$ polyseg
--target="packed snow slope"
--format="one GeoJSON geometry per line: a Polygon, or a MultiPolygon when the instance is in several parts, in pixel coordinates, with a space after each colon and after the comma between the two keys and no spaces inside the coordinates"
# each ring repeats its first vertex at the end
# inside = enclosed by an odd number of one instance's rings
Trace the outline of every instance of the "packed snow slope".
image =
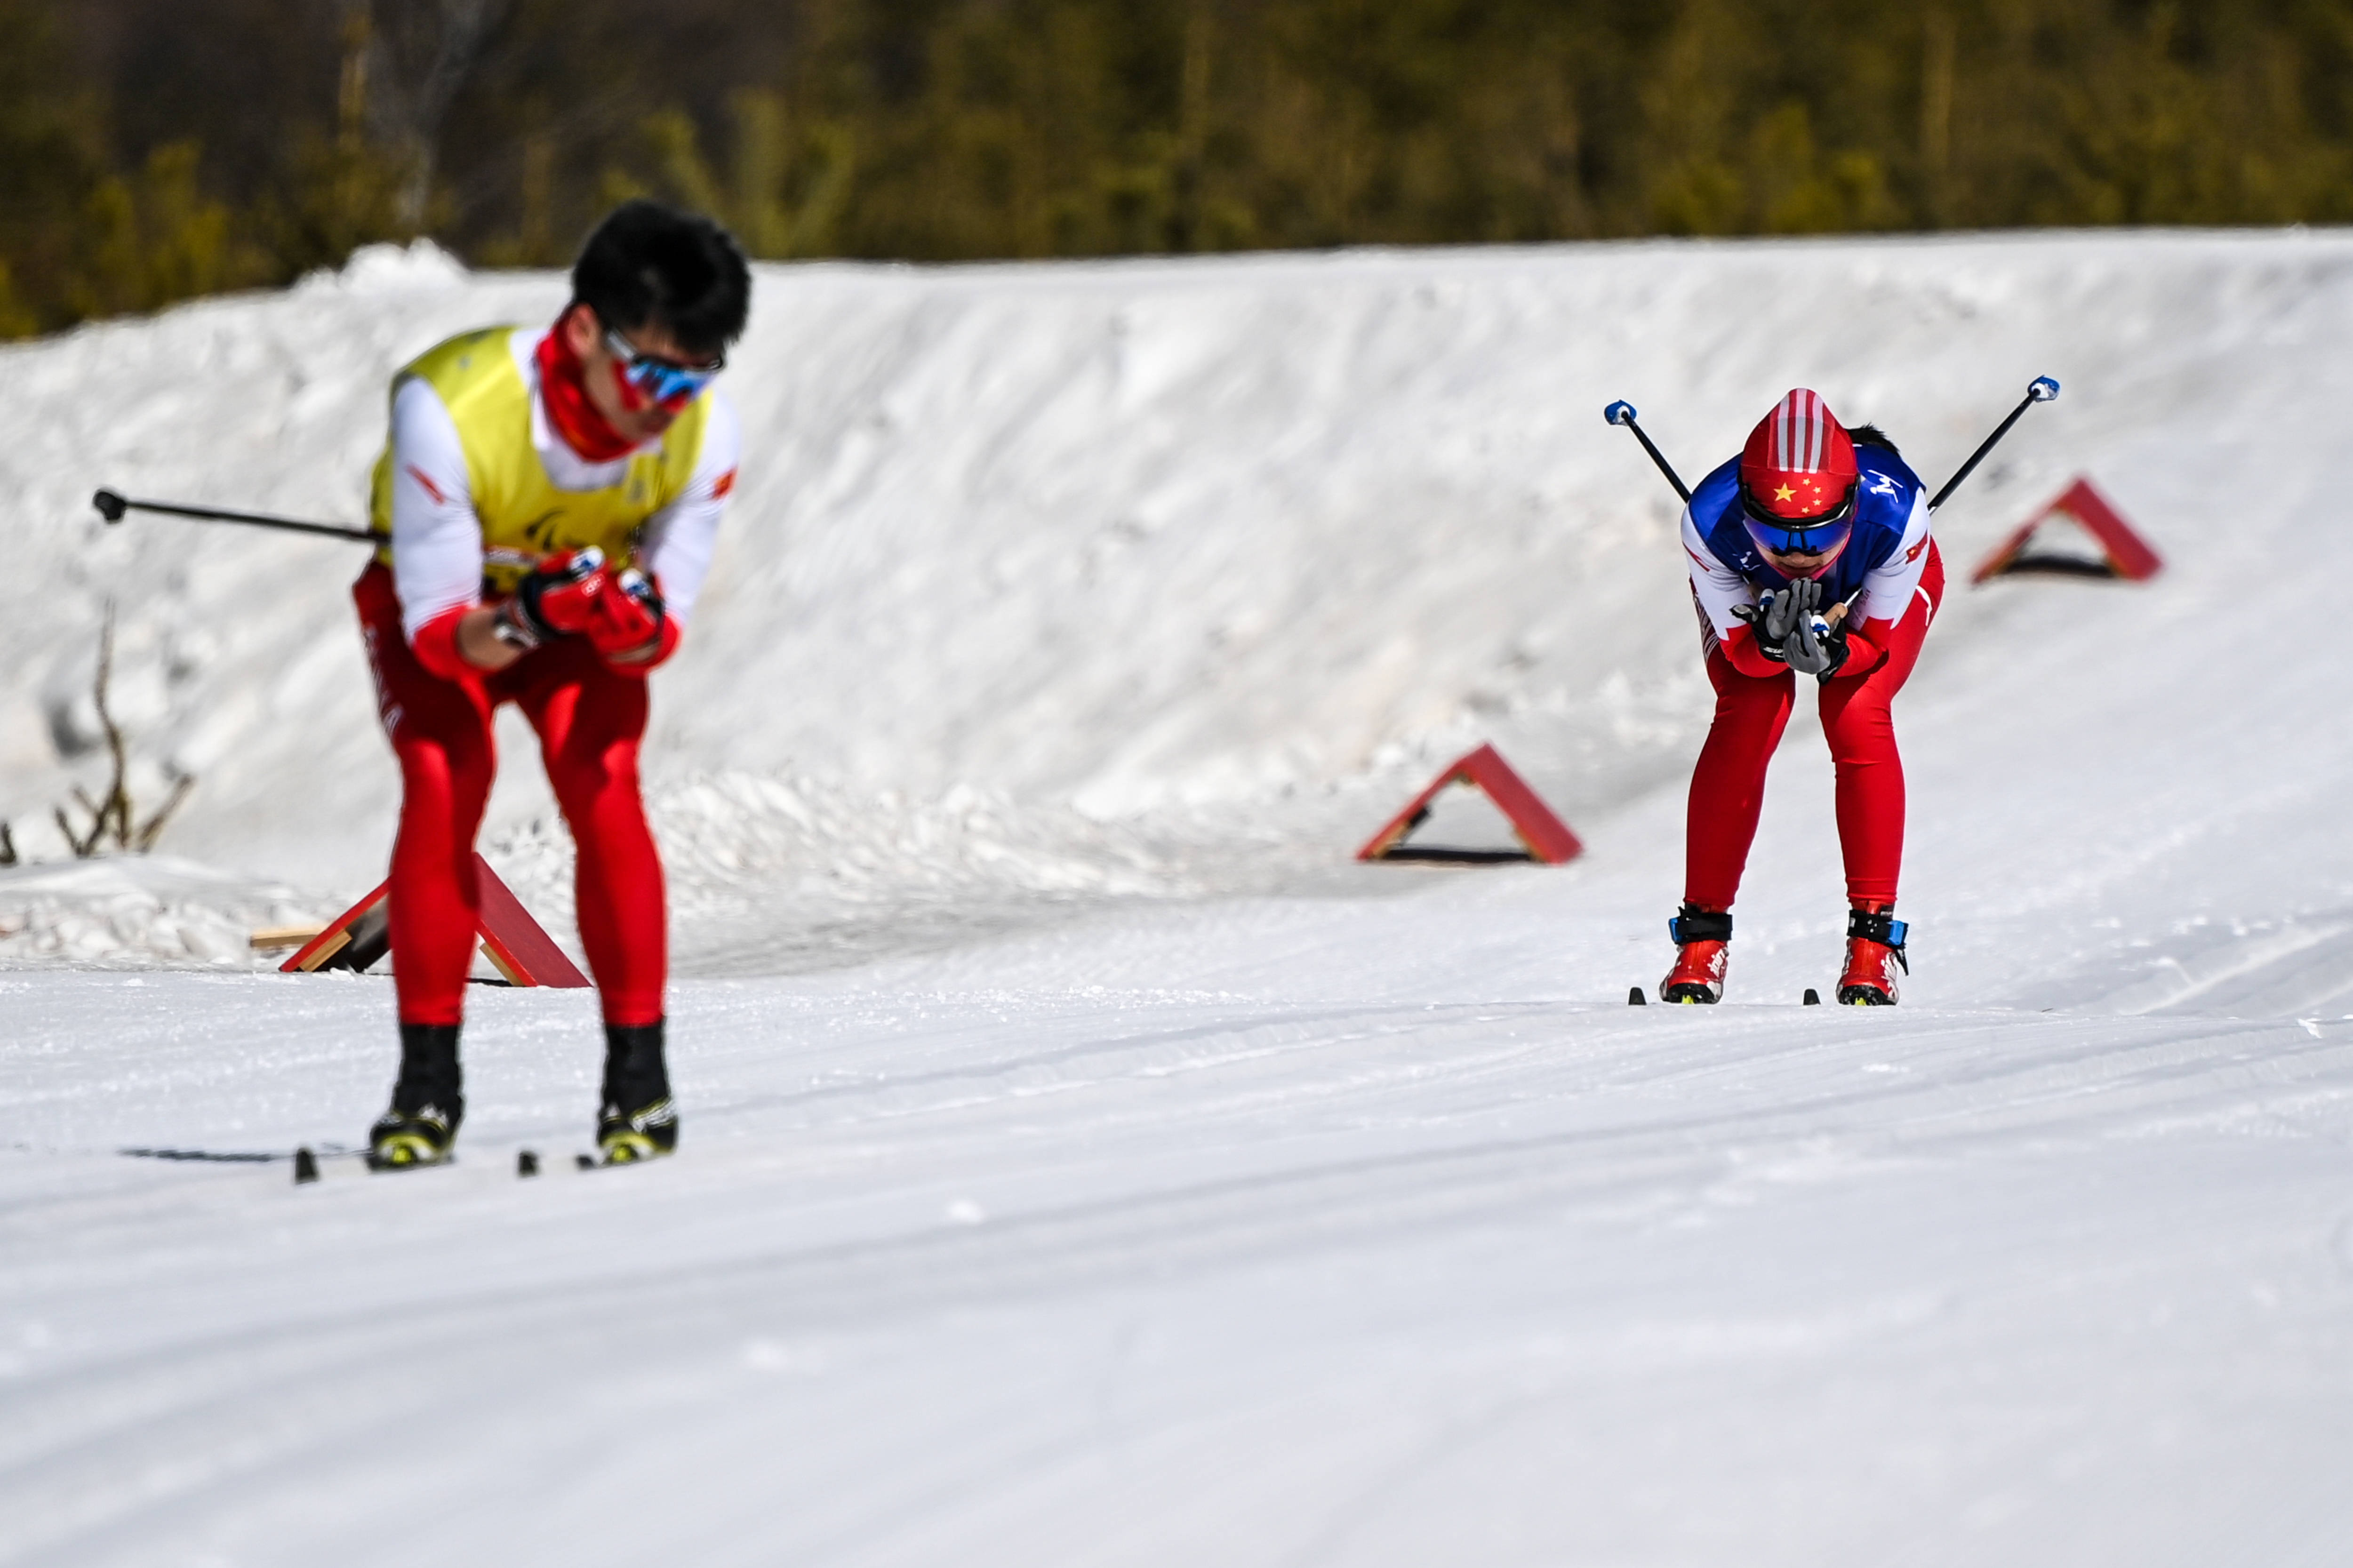
{"type": "MultiPolygon", "coordinates": [[[[1667,489],[1600,405],[1624,395],[1690,475],[1718,462],[1786,385],[1814,384],[1848,417],[1883,423],[1926,475],[1947,473],[2038,372],[2067,383],[1946,514],[1946,537],[1968,558],[2077,469],[2093,471],[2176,557],[2177,579],[2134,603],[2135,624],[2220,592],[2217,571],[2271,572],[2262,542],[2306,527],[2289,500],[2327,450],[2299,422],[2324,421],[2348,297],[2343,236],[2054,237],[1762,246],[1650,245],[939,270],[830,266],[760,268],[752,326],[728,377],[748,428],[745,476],[698,625],[659,688],[649,763],[664,832],[691,843],[687,888],[774,901],[784,884],[883,905],[922,892],[1111,895],[1277,886],[1369,830],[1429,767],[1478,738],[1493,738],[1580,826],[1679,773],[1706,715],[1667,489]],[[1199,853],[1251,834],[1250,853],[1199,853]]],[[[423,247],[372,251],[285,294],[219,300],[0,352],[14,438],[0,452],[0,491],[20,591],[0,632],[0,810],[32,855],[60,854],[48,807],[104,773],[90,684],[106,602],[121,616],[114,695],[148,803],[174,773],[197,781],[163,847],[216,865],[347,895],[381,876],[396,796],[346,597],[355,547],[148,516],[102,526],[91,489],[355,521],[395,367],[448,333],[486,321],[548,320],[565,297],[554,274],[470,274],[423,247]]],[[[494,857],[543,894],[565,880],[543,787],[527,760],[502,781],[494,857]]],[[[1962,603],[1939,641],[1948,656],[2001,607],[1962,603]]],[[[508,752],[528,760],[529,734],[510,715],[508,752]]]]}
{"type": "MultiPolygon", "coordinates": [[[[659,1168],[579,1173],[598,1055],[587,995],[483,989],[468,1024],[470,1115],[454,1169],[290,1184],[291,1145],[357,1140],[392,1071],[385,980],[240,973],[206,944],[381,860],[392,789],[328,545],[81,520],[88,484],[348,515],[385,368],[446,330],[553,308],[555,287],[379,256],[279,299],[220,302],[0,355],[0,382],[34,436],[5,457],[17,563],[37,587],[10,611],[10,809],[23,823],[67,776],[97,604],[119,596],[136,740],[200,775],[174,861],[3,872],[0,1142],[0,1564],[1142,1564],[2339,1565],[2353,1519],[2353,734],[2344,723],[2342,418],[2353,400],[2353,237],[2292,234],[1582,248],[951,271],[768,269],[735,385],[762,451],[689,651],[660,680],[660,816],[685,904],[672,1014],[684,1152],[659,1168]],[[1721,1008],[1626,1007],[1662,971],[1704,687],[1662,487],[1599,406],[1624,395],[1690,475],[1725,456],[1781,390],[1810,383],[1940,479],[2040,372],[2067,384],[1939,519],[1956,587],[1898,714],[1913,790],[1905,901],[1916,969],[1896,1010],[1799,1007],[1834,976],[1842,912],[1826,760],[1802,718],[1777,763],[1721,1008]],[[1322,873],[1451,750],[1483,735],[1523,763],[1589,842],[1569,868],[1322,873]],[[1973,557],[2076,472],[2092,473],[2168,559],[2156,583],[1961,584],[1973,557]],[[934,921],[1019,899],[1082,900],[1060,923],[793,973],[823,920],[934,921]],[[122,1148],[275,1156],[240,1164],[122,1158],[122,1148]],[[77,933],[84,961],[19,952],[37,931],[77,933]]],[[[560,837],[513,795],[497,854],[546,901],[559,896],[560,837]]]]}

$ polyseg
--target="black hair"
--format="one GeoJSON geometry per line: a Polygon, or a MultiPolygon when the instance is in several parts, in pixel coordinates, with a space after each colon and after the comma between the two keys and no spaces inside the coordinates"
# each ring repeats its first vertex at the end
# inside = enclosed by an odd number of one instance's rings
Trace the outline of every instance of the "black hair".
{"type": "Polygon", "coordinates": [[[588,304],[605,325],[627,333],[653,321],[666,330],[687,353],[713,358],[743,333],[748,312],[751,277],[744,258],[733,237],[714,220],[644,199],[632,199],[617,207],[601,221],[584,245],[571,274],[575,301],[588,304]]]}
{"type": "Polygon", "coordinates": [[[1880,447],[1900,457],[1900,452],[1889,437],[1875,425],[1867,423],[1862,426],[1846,427],[1846,434],[1857,447],[1867,445],[1880,447]]]}

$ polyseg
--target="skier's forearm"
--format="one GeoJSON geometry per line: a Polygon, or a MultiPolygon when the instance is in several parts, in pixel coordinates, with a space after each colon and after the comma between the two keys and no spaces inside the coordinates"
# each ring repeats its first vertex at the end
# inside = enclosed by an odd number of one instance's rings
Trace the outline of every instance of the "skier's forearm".
{"type": "Polygon", "coordinates": [[[1846,637],[1848,653],[1835,674],[1839,678],[1861,677],[1876,668],[1884,658],[1895,629],[1893,623],[1883,620],[1858,620],[1850,625],[1846,637]]]}

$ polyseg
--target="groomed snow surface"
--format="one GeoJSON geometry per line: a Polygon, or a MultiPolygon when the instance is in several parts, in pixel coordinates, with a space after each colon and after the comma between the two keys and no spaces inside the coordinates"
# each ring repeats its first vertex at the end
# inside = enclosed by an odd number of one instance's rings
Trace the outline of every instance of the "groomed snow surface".
{"type": "MultiPolygon", "coordinates": [[[[353,517],[390,367],[450,330],[553,311],[549,276],[469,277],[432,253],[366,253],[341,276],[0,353],[12,436],[0,472],[18,594],[0,626],[0,804],[33,863],[0,878],[0,1563],[44,1565],[631,1564],[2330,1565],[2353,1551],[2353,730],[2346,726],[2344,410],[2353,406],[2353,236],[2292,233],[1451,252],[1033,268],[766,268],[733,382],[755,458],[687,651],[658,679],[649,791],[674,872],[681,1157],[646,1170],[581,1173],[599,1049],[586,993],[475,991],[461,1163],[396,1179],[339,1157],[297,1189],[285,1152],[358,1141],[394,1066],[385,979],[270,974],[238,947],[245,928],[324,914],[380,876],[396,792],[342,591],[358,563],[337,544],[87,513],[90,488],[353,517]],[[1777,765],[1721,1008],[1626,1007],[1662,970],[1705,690],[1664,487],[1599,407],[1621,395],[1693,477],[1792,384],[1887,427],[1933,481],[2042,373],[2066,383],[1938,520],[1955,590],[1898,712],[1913,792],[1905,900],[1916,969],[1897,1010],[1797,1006],[1834,980],[1842,914],[1827,760],[1804,708],[1777,765]],[[1442,761],[1492,738],[1587,839],[1571,868],[1350,868],[1345,855],[1442,761]],[[161,858],[71,864],[42,821],[71,784],[101,782],[89,677],[105,600],[121,615],[116,693],[144,800],[198,779],[161,858]],[[2154,584],[1964,583],[1973,560],[2079,471],[2104,487],[2168,562],[2154,584]],[[123,1148],[276,1155],[247,1163],[123,1158],[123,1148]]],[[[568,852],[517,728],[487,847],[568,942],[568,852]]],[[[1433,831],[1493,835],[1460,799],[1433,831]]]]}

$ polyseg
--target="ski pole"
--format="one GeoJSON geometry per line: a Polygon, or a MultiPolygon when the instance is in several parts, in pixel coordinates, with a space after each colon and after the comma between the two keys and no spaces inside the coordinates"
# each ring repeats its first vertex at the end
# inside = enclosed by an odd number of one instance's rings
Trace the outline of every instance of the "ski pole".
{"type": "Polygon", "coordinates": [[[1928,503],[1928,510],[1935,512],[1973,471],[1997,443],[2000,441],[2032,405],[2056,400],[2060,394],[2060,383],[2048,376],[2040,376],[2031,383],[2023,399],[1984,441],[1928,503]]]}
{"type": "Polygon", "coordinates": [[[192,507],[174,503],[128,499],[111,489],[100,489],[93,497],[93,504],[110,525],[119,523],[127,511],[134,510],[185,517],[203,521],[216,521],[302,532],[361,542],[382,543],[381,538],[366,531],[340,525],[210,508],[192,507]]]}
{"type": "Polygon", "coordinates": [[[1611,403],[1605,410],[1605,418],[1611,426],[1621,426],[1631,430],[1658,468],[1686,504],[1691,500],[1690,492],[1668,461],[1637,422],[1637,410],[1628,402],[1621,400],[1611,403]]]}

